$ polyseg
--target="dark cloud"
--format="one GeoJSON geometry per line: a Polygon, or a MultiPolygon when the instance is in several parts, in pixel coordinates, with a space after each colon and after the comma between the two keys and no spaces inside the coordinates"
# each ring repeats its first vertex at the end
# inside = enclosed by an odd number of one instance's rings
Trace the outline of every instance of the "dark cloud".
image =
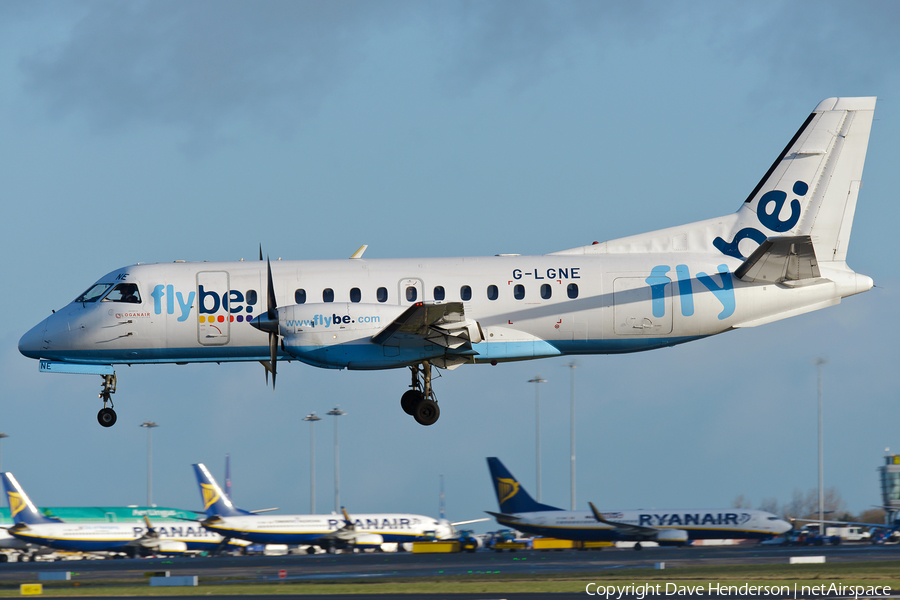
{"type": "MultiPolygon", "coordinates": [[[[215,134],[234,118],[291,132],[304,116],[314,112],[353,69],[366,60],[372,38],[412,27],[425,34],[415,38],[428,47],[405,47],[400,51],[434,58],[431,68],[438,86],[455,94],[465,94],[485,82],[499,81],[513,89],[528,87],[589,51],[603,61],[606,50],[616,47],[618,61],[629,58],[629,50],[662,51],[680,52],[685,45],[727,64],[756,66],[771,79],[762,87],[784,93],[834,78],[873,87],[888,74],[868,68],[877,56],[896,55],[900,42],[891,30],[900,13],[900,5],[889,2],[860,3],[849,10],[844,2],[758,3],[699,3],[496,0],[427,3],[402,0],[371,2],[349,0],[240,2],[159,0],[151,2],[99,2],[83,4],[36,4],[43,19],[51,12],[70,23],[65,37],[21,58],[27,88],[55,114],[82,113],[99,129],[115,129],[135,123],[171,125],[189,130],[196,138],[215,134]]],[[[19,19],[26,3],[13,3],[6,15],[19,19]]],[[[834,93],[866,92],[840,89],[834,93]]]]}
{"type": "Polygon", "coordinates": [[[222,120],[240,114],[272,121],[316,107],[358,57],[370,25],[390,18],[399,5],[391,3],[309,2],[187,2],[162,0],[150,2],[104,2],[89,4],[64,41],[21,60],[29,91],[46,101],[53,112],[83,111],[99,128],[114,128],[133,122],[183,125],[200,132],[216,130],[222,120]]]}

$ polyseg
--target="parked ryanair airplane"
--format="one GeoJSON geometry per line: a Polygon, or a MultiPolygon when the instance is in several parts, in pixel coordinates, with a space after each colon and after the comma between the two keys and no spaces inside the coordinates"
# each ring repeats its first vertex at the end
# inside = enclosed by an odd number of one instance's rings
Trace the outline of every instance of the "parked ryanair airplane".
{"type": "Polygon", "coordinates": [[[569,511],[536,502],[497,458],[492,457],[487,459],[501,513],[488,512],[501,524],[531,535],[545,536],[560,539],[586,541],[635,541],[635,550],[641,550],[641,541],[652,541],[662,545],[685,545],[696,539],[768,539],[792,529],[791,524],[768,512],[748,509],[684,509],[600,511],[590,502],[590,511],[569,511]]]}
{"type": "MultiPolygon", "coordinates": [[[[94,524],[127,523],[133,525],[143,522],[144,517],[152,518],[157,525],[166,528],[183,526],[185,520],[196,520],[197,514],[190,511],[164,507],[120,506],[118,507],[53,507],[37,508],[41,514],[49,518],[56,518],[69,524],[94,524]]],[[[53,552],[53,549],[25,542],[11,535],[7,531],[13,524],[9,508],[0,508],[0,551],[7,550],[18,554],[18,562],[28,562],[43,554],[53,552]]],[[[10,554],[0,552],[0,563],[9,561],[10,554]]]]}
{"type": "Polygon", "coordinates": [[[752,327],[838,304],[842,298],[870,290],[873,280],[848,268],[846,257],[876,101],[874,97],[825,99],[815,108],[738,209],[731,215],[538,256],[505,255],[465,258],[363,259],[364,246],[348,260],[261,262],[230,262],[184,262],[130,265],[106,274],[73,301],[28,331],[18,343],[21,354],[39,360],[41,372],[102,374],[100,425],[110,426],[117,420],[110,398],[116,387],[115,364],[260,361],[275,380],[278,360],[297,360],[316,367],[340,369],[411,369],[411,383],[400,405],[420,423],[429,426],[440,417],[432,385],[432,368],[453,369],[467,363],[491,363],[566,355],[625,353],[671,346],[742,327],[752,327]]]}
{"type": "MultiPolygon", "coordinates": [[[[200,523],[207,529],[227,538],[238,538],[256,543],[318,546],[330,552],[336,549],[359,547],[380,547],[382,543],[401,543],[435,538],[440,539],[452,538],[455,534],[454,525],[472,522],[451,523],[444,519],[435,519],[422,515],[399,513],[358,514],[351,518],[344,509],[343,515],[261,515],[237,508],[223,492],[206,467],[202,464],[193,464],[207,518],[200,523]]],[[[309,548],[308,553],[315,552],[314,548],[309,548]]]]}
{"type": "Polygon", "coordinates": [[[230,541],[193,523],[171,524],[153,527],[147,516],[143,516],[144,524],[114,522],[102,523],[66,522],[56,517],[49,517],[41,513],[28,497],[18,482],[10,472],[0,473],[9,503],[11,517],[15,524],[7,530],[13,536],[22,542],[68,551],[121,553],[132,557],[150,554],[169,553],[181,553],[218,550],[224,543],[236,547],[249,545],[241,540],[230,541]]]}

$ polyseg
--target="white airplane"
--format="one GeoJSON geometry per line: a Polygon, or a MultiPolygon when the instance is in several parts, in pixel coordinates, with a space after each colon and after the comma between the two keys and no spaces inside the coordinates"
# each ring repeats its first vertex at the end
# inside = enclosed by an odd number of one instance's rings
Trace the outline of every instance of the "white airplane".
{"type": "Polygon", "coordinates": [[[47,517],[37,509],[12,474],[5,472],[0,473],[9,503],[11,516],[15,524],[7,529],[12,536],[23,542],[68,551],[117,553],[133,557],[150,554],[187,553],[218,550],[224,543],[237,548],[245,547],[247,543],[239,540],[231,541],[192,523],[153,527],[145,514],[142,523],[70,523],[54,517],[47,517]]]}
{"type": "Polygon", "coordinates": [[[200,522],[205,528],[226,538],[236,538],[263,544],[310,545],[309,553],[315,552],[314,545],[323,548],[327,551],[356,547],[380,547],[382,543],[401,543],[434,538],[439,539],[452,538],[455,534],[454,525],[472,522],[451,523],[444,519],[434,519],[423,515],[396,513],[358,514],[351,519],[345,509],[342,515],[261,515],[237,508],[223,492],[206,467],[202,464],[193,464],[207,518],[200,522]]]}
{"type": "Polygon", "coordinates": [[[590,502],[590,511],[568,511],[536,502],[497,458],[492,457],[487,459],[501,513],[489,512],[499,523],[528,534],[569,540],[592,541],[635,541],[635,550],[641,550],[641,541],[652,541],[662,545],[687,545],[691,539],[767,539],[790,530],[792,525],[769,512],[747,509],[729,509],[629,510],[601,512],[590,502]]]}
{"type": "Polygon", "coordinates": [[[275,381],[278,359],[335,369],[411,369],[411,384],[400,400],[402,408],[424,426],[436,422],[440,413],[432,387],[432,368],[453,369],[467,363],[491,363],[567,355],[636,352],[675,345],[743,327],[753,327],[838,304],[842,298],[872,289],[873,280],[848,268],[846,257],[876,101],[875,97],[825,99],[813,111],[735,213],[703,221],[538,256],[500,255],[489,257],[387,259],[363,259],[364,246],[348,260],[252,262],[183,262],[130,265],[103,276],[84,293],[28,331],[18,343],[21,354],[39,360],[41,372],[101,374],[102,378],[100,424],[109,427],[117,420],[110,398],[116,387],[115,364],[261,361],[275,381]]]}

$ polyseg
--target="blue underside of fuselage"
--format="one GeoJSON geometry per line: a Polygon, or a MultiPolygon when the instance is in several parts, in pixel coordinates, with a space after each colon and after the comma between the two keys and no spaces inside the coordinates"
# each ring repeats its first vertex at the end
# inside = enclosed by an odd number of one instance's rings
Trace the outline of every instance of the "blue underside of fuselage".
{"type": "MultiPolygon", "coordinates": [[[[569,355],[632,353],[671,346],[699,339],[706,336],[687,336],[681,337],[655,338],[535,341],[521,342],[496,342],[473,344],[473,350],[460,353],[474,358],[475,362],[508,361],[569,355]]],[[[165,363],[261,361],[270,359],[268,346],[225,346],[210,347],[129,349],[131,350],[40,350],[40,356],[29,356],[34,358],[83,364],[160,364],[165,363]]],[[[291,353],[279,351],[279,360],[298,360],[317,367],[342,369],[365,370],[397,368],[444,356],[444,349],[437,346],[414,347],[393,349],[367,342],[356,342],[327,347],[291,347],[291,353]]],[[[453,356],[451,349],[447,354],[453,356]]]]}
{"type": "MultiPolygon", "coordinates": [[[[19,533],[13,533],[14,536],[23,541],[49,547],[58,550],[88,552],[126,552],[129,548],[142,549],[134,544],[135,539],[121,540],[75,540],[26,535],[19,533]]],[[[208,550],[220,544],[220,540],[197,540],[171,539],[165,541],[178,542],[184,542],[188,550],[208,550]]]]}
{"type": "MultiPolygon", "coordinates": [[[[499,523],[531,535],[578,541],[641,541],[640,537],[621,534],[614,529],[554,527],[530,525],[521,523],[505,522],[498,519],[499,523]]],[[[751,530],[715,529],[710,528],[699,529],[672,527],[674,529],[686,531],[690,540],[713,539],[729,539],[733,538],[748,539],[766,539],[772,537],[774,533],[751,530]]]]}
{"type": "MultiPolygon", "coordinates": [[[[322,541],[322,537],[329,534],[321,532],[300,533],[290,532],[259,532],[217,528],[213,526],[206,526],[207,529],[225,537],[233,537],[259,544],[280,544],[291,545],[304,544],[315,545],[317,540],[322,541]]],[[[421,538],[417,534],[378,533],[384,542],[409,542],[421,538]]],[[[330,537],[329,541],[333,541],[330,537]]]]}

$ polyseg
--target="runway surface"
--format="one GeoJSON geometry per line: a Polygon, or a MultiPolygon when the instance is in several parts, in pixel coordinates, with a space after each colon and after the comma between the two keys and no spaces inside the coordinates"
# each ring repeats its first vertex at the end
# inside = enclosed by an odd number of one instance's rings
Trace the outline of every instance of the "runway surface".
{"type": "MultiPolygon", "coordinates": [[[[236,557],[97,560],[0,564],[0,588],[15,585],[25,580],[36,581],[41,571],[72,571],[80,582],[101,584],[105,580],[141,577],[151,571],[169,571],[171,575],[196,575],[200,577],[229,578],[229,583],[253,583],[337,581],[350,582],[397,578],[453,579],[458,576],[492,579],[506,575],[584,574],[586,584],[592,575],[641,568],[653,568],[656,563],[665,563],[666,570],[689,566],[786,564],[792,556],[825,556],[828,564],[862,561],[900,560],[900,546],[843,545],[834,547],[797,547],[760,546],[738,547],[650,548],[641,551],[610,549],[583,552],[573,551],[551,552],[529,551],[495,553],[482,551],[472,554],[434,554],[388,553],[366,554],[263,556],[236,557]]],[[[543,597],[551,597],[558,600],[587,596],[582,592],[578,594],[443,594],[415,596],[433,598],[449,597],[458,600],[505,598],[509,600],[543,597]]],[[[327,595],[322,598],[340,600],[341,596],[327,595]]],[[[358,600],[368,596],[346,596],[358,600]]]]}

